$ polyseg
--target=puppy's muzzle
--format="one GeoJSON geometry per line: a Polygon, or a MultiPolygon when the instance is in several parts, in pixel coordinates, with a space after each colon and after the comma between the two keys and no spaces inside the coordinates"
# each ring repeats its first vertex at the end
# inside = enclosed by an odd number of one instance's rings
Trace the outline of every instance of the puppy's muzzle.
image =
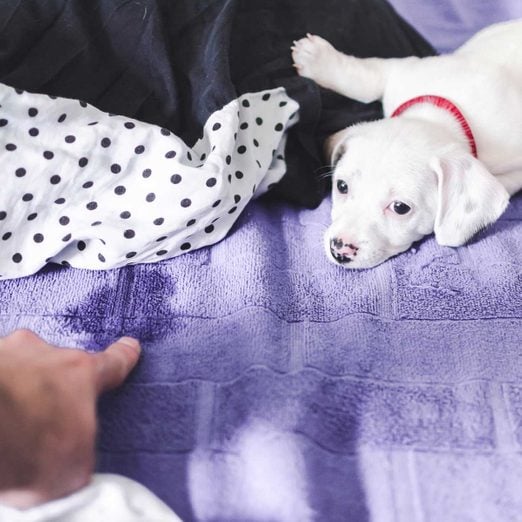
{"type": "Polygon", "coordinates": [[[346,242],[341,238],[337,237],[330,240],[330,251],[333,258],[340,264],[345,264],[353,261],[357,254],[359,248],[351,243],[346,242]]]}

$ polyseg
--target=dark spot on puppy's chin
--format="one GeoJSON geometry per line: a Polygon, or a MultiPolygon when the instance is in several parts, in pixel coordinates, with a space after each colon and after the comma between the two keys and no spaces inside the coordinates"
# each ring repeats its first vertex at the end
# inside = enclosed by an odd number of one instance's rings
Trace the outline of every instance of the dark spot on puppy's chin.
{"type": "Polygon", "coordinates": [[[477,208],[477,206],[473,201],[469,200],[470,201],[467,201],[464,207],[464,210],[466,214],[470,214],[474,212],[477,208]]]}

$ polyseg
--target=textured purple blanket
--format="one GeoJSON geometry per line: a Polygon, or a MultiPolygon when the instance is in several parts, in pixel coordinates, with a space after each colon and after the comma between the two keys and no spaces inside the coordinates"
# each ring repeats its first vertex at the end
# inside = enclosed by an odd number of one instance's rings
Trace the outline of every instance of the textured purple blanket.
{"type": "MultiPolygon", "coordinates": [[[[218,244],[169,261],[102,272],[48,267],[33,277],[1,282],[0,335],[22,326],[33,329],[50,342],[96,350],[123,333],[141,338],[145,352],[127,386],[105,397],[100,406],[99,470],[120,473],[139,480],[165,500],[184,520],[385,521],[520,521],[522,472],[522,197],[519,193],[500,220],[462,249],[441,247],[430,237],[411,251],[368,271],[344,271],[327,262],[322,250],[322,234],[329,220],[329,200],[313,211],[270,202],[255,202],[247,208],[227,238],[218,244]]],[[[489,16],[517,15],[518,1],[483,2],[496,11],[489,16]]],[[[439,49],[450,45],[442,33],[416,25],[439,49]]],[[[395,0],[399,9],[410,4],[405,0],[395,0]]],[[[432,2],[447,19],[457,20],[432,2]]]]}

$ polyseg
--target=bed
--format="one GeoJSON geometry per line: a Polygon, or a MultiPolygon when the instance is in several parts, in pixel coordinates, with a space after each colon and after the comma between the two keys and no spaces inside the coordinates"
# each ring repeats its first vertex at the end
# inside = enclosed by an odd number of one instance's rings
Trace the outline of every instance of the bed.
{"type": "MultiPolygon", "coordinates": [[[[440,247],[431,236],[413,249],[371,270],[347,271],[328,263],[321,246],[323,233],[330,220],[319,148],[310,135],[325,135],[339,125],[339,109],[347,122],[354,113],[359,120],[378,116],[379,107],[354,106],[327,93],[321,93],[307,81],[279,72],[284,66],[259,52],[252,62],[243,57],[250,49],[231,44],[232,59],[244,73],[239,91],[270,89],[280,82],[307,107],[322,97],[322,113],[301,115],[301,131],[289,136],[286,151],[289,175],[265,196],[249,202],[222,241],[158,263],[139,263],[111,270],[82,270],[49,264],[31,276],[0,281],[0,335],[22,326],[34,331],[50,342],[96,352],[122,334],[142,340],[144,353],[129,381],[99,403],[98,471],[123,474],[145,484],[184,520],[464,521],[478,522],[522,520],[522,195],[515,196],[501,219],[460,249],[440,247]]],[[[80,2],[46,1],[48,9],[20,9],[19,2],[5,2],[0,81],[17,88],[87,100],[103,109],[169,128],[178,127],[180,136],[189,143],[197,137],[215,99],[214,80],[229,88],[219,71],[194,85],[194,77],[183,76],[186,85],[193,85],[193,103],[180,112],[156,103],[146,81],[170,89],[168,71],[162,64],[156,69],[154,58],[166,54],[160,47],[170,40],[158,32],[129,51],[136,64],[152,61],[148,71],[91,54],[83,62],[73,45],[52,51],[53,37],[62,22],[82,20],[78,27],[102,39],[110,31],[125,37],[136,17],[154,28],[149,16],[172,16],[168,2],[96,2],[100,10],[108,9],[105,26],[93,27],[80,2]],[[105,90],[96,90],[102,83],[82,77],[82,67],[98,79],[105,76],[105,90]],[[55,52],[57,66],[50,71],[44,55],[55,52]]],[[[472,7],[456,1],[392,0],[395,9],[441,53],[455,48],[478,29],[493,22],[522,16],[519,0],[482,0],[472,7]]],[[[196,11],[198,20],[227,24],[227,9],[236,9],[243,27],[251,27],[251,45],[259,41],[259,32],[281,23],[285,14],[278,11],[278,22],[270,12],[293,2],[256,2],[257,10],[246,9],[247,2],[178,2],[196,11]]],[[[334,39],[342,36],[342,7],[332,0],[332,10],[317,18],[309,30],[331,29],[334,39]]],[[[425,55],[435,52],[411,28],[401,25],[406,43],[425,55]]],[[[195,11],[170,19],[187,42],[192,34],[181,23],[196,17],[195,11]]],[[[218,28],[205,52],[216,51],[218,28]]],[[[167,50],[182,61],[191,58],[175,49],[167,50]]],[[[305,27],[309,17],[291,27],[305,27]]]]}

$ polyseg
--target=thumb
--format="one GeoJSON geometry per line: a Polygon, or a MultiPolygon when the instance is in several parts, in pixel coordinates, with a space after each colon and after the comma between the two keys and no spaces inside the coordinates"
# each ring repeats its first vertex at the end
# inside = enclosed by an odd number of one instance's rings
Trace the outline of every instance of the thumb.
{"type": "Polygon", "coordinates": [[[95,384],[98,395],[104,392],[117,387],[121,385],[135,366],[141,353],[141,349],[139,341],[130,337],[123,337],[109,346],[104,351],[94,355],[95,361],[95,384]]]}

